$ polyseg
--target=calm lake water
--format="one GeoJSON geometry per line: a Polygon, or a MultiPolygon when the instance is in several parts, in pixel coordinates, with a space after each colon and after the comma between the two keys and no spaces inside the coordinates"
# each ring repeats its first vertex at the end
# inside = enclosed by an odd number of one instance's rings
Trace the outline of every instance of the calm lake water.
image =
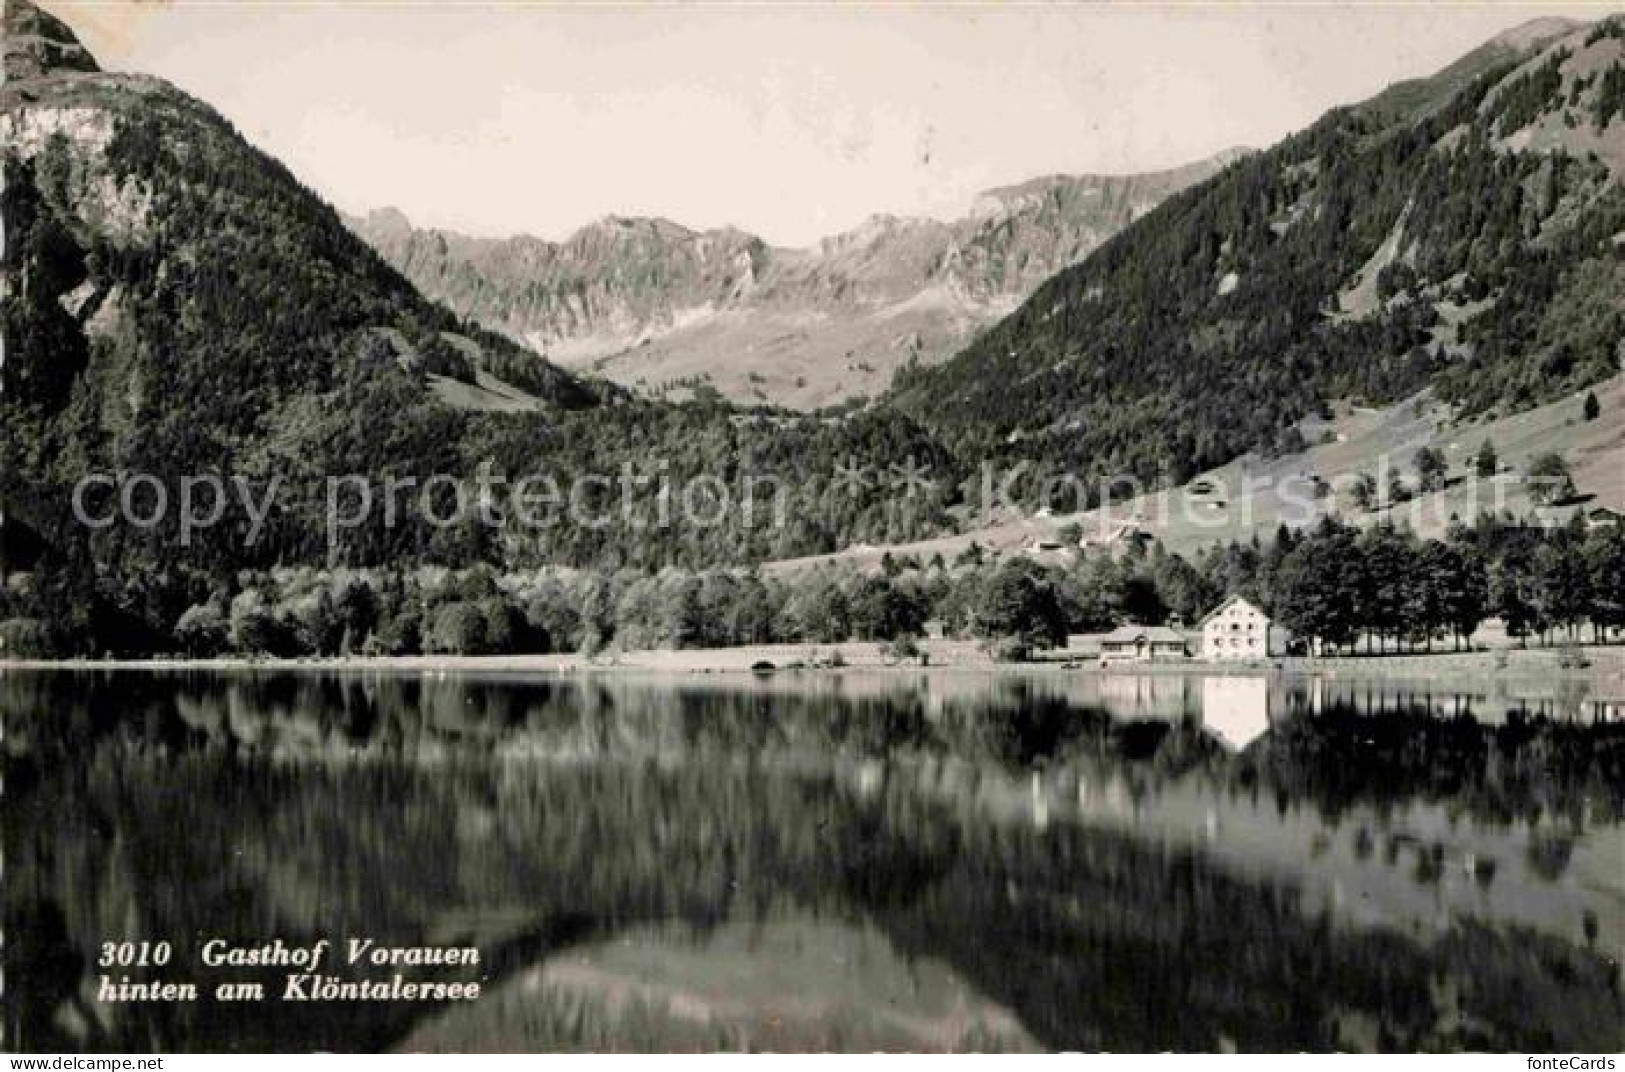
{"type": "Polygon", "coordinates": [[[3,671],[6,1026],[8,1048],[43,1050],[706,1049],[1485,1049],[1611,1053],[1625,1044],[1625,724],[1617,707],[1578,695],[1543,700],[1309,679],[933,671],[681,677],[3,671]],[[473,1003],[290,1000],[286,967],[204,966],[210,940],[256,948],[276,938],[291,948],[333,942],[324,971],[335,980],[480,981],[473,1003]],[[349,966],[341,953],[351,938],[386,946],[475,948],[478,966],[349,966]],[[103,975],[116,982],[196,984],[197,1001],[104,1002],[103,975]],[[103,942],[170,942],[166,965],[98,967],[103,942]],[[222,1001],[220,983],[261,982],[264,1000],[222,1001]]]}

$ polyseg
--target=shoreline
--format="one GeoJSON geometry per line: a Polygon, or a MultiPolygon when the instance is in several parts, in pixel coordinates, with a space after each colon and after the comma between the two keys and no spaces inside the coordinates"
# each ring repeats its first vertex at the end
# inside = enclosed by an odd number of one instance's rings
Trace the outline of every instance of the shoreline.
{"type": "Polygon", "coordinates": [[[974,641],[928,640],[920,643],[927,661],[899,660],[883,655],[877,642],[762,645],[726,648],[609,652],[590,657],[575,653],[480,656],[429,655],[274,658],[18,659],[0,661],[0,671],[49,671],[476,674],[481,673],[558,675],[639,673],[660,674],[769,674],[803,672],[963,672],[993,674],[1085,674],[1107,676],[1314,676],[1343,679],[1489,684],[1539,679],[1560,687],[1587,686],[1591,698],[1625,700],[1625,645],[1600,645],[1575,647],[1587,663],[1584,667],[1562,667],[1558,647],[1313,658],[1287,657],[1249,663],[1219,663],[1193,659],[1101,665],[1097,653],[1084,648],[1050,650],[1031,662],[995,662],[974,641]]]}

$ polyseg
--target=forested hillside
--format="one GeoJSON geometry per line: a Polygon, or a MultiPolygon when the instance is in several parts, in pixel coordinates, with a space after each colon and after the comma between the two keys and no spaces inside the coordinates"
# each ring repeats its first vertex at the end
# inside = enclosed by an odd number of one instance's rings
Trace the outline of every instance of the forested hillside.
{"type": "MultiPolygon", "coordinates": [[[[1489,46],[1434,79],[1395,87],[1167,201],[1038,294],[946,367],[907,372],[889,400],[814,416],[728,405],[705,391],[682,405],[639,399],[608,383],[573,374],[427,300],[347,229],[335,212],[207,107],[155,78],[101,72],[67,27],[23,0],[8,0],[0,123],[4,147],[4,391],[0,395],[0,494],[6,514],[0,561],[0,620],[49,651],[147,650],[169,642],[188,607],[230,605],[253,572],[297,565],[409,571],[423,566],[700,571],[920,539],[961,527],[978,501],[981,463],[1035,461],[1087,476],[1126,472],[1171,482],[1250,449],[1299,447],[1297,421],[1335,397],[1392,400],[1428,383],[1463,413],[1514,408],[1572,391],[1614,369],[1621,332],[1625,39],[1619,24],[1550,28],[1489,46]],[[188,532],[175,524],[190,478],[215,478],[229,497],[221,522],[188,532]],[[375,497],[364,516],[331,494],[334,477],[374,494],[391,481],[444,482],[397,510],[375,497]],[[538,475],[559,490],[541,522],[525,518],[514,482],[538,475]],[[97,477],[81,505],[102,519],[122,505],[125,523],[75,521],[74,488],[97,477]],[[273,495],[275,508],[257,522],[238,503],[273,495]]],[[[1022,269],[987,252],[977,271],[1014,279],[1022,269]]]]}
{"type": "Polygon", "coordinates": [[[1078,266],[1059,273],[1013,314],[944,366],[904,370],[889,401],[923,421],[961,454],[1034,460],[1084,476],[1132,473],[1144,480],[1177,483],[1247,450],[1291,451],[1303,445],[1297,423],[1336,397],[1382,404],[1431,384],[1464,415],[1523,407],[1570,393],[1617,370],[1625,327],[1625,120],[1616,98],[1625,73],[1625,23],[1615,19],[1590,28],[1548,19],[1491,43],[1434,78],[1395,87],[1367,104],[1333,111],[1307,130],[1171,199],[1078,266]]]}
{"type": "Polygon", "coordinates": [[[434,403],[430,379],[473,380],[479,371],[506,377],[546,409],[593,406],[616,395],[561,371],[430,303],[343,227],[334,213],[275,161],[252,149],[213,111],[155,79],[98,72],[81,48],[74,69],[51,66],[72,36],[65,26],[25,3],[7,3],[7,81],[0,95],[0,127],[5,133],[6,293],[5,480],[45,500],[91,465],[167,474],[182,471],[260,472],[283,457],[343,463],[351,436],[373,436],[377,428],[352,428],[355,416],[371,409],[392,413],[393,433],[436,441],[452,416],[434,403]]]}
{"type": "MultiPolygon", "coordinates": [[[[244,569],[283,562],[524,561],[627,564],[734,561],[923,534],[946,523],[935,500],[896,505],[879,492],[836,499],[827,492],[840,460],[941,456],[910,420],[896,414],[835,421],[754,421],[710,402],[678,407],[634,403],[616,386],[575,376],[428,301],[344,226],[338,215],[273,159],[252,148],[213,110],[153,77],[101,72],[67,26],[23,0],[5,3],[6,81],[0,92],[3,157],[5,390],[0,395],[0,492],[7,513],[1,569],[30,571],[26,597],[7,592],[0,618],[53,616],[72,645],[126,647],[244,569]],[[546,526],[504,533],[483,525],[439,525],[416,513],[327,536],[324,483],[329,477],[470,479],[478,469],[549,473],[564,485],[583,471],[610,477],[658,458],[674,482],[696,474],[776,476],[797,498],[796,524],[771,529],[767,510],[702,529],[546,526]],[[185,479],[205,475],[261,496],[280,480],[275,510],[252,542],[239,514],[181,543],[175,521],[185,479]],[[89,526],[73,520],[73,488],[97,473],[152,482],[97,485],[85,503],[99,518],[126,494],[142,518],[169,504],[162,523],[89,526]]],[[[644,506],[660,493],[652,482],[634,490],[644,506]]]]}

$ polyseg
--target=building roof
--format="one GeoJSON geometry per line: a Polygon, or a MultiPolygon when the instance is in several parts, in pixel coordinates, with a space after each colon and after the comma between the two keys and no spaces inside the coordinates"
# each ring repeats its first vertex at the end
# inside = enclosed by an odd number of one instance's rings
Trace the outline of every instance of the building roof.
{"type": "Polygon", "coordinates": [[[1130,624],[1121,626],[1101,638],[1101,643],[1132,643],[1142,638],[1151,643],[1184,643],[1186,639],[1183,633],[1173,629],[1161,626],[1143,626],[1130,624]]]}
{"type": "Polygon", "coordinates": [[[1256,612],[1268,622],[1272,620],[1264,611],[1255,604],[1239,595],[1232,594],[1201,618],[1197,623],[1197,628],[1203,628],[1214,617],[1236,604],[1243,604],[1256,612]]]}
{"type": "Polygon", "coordinates": [[[1125,521],[1116,524],[1106,531],[1093,534],[1085,534],[1080,541],[1081,546],[1104,546],[1110,544],[1149,541],[1154,539],[1153,534],[1134,521],[1125,521]]]}

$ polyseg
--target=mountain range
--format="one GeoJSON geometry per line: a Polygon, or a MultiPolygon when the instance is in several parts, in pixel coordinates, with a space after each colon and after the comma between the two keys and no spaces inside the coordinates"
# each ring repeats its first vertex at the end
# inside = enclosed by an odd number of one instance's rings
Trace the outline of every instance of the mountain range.
{"type": "Polygon", "coordinates": [[[1244,153],[1236,149],[1181,168],[1130,176],[1049,176],[983,193],[963,218],[948,221],[875,215],[857,228],[803,249],[783,249],[735,228],[695,231],[663,219],[608,217],[556,243],[530,237],[487,239],[413,226],[402,213],[388,208],[346,221],[425,294],[492,330],[505,333],[568,367],[591,371],[648,394],[678,396],[705,385],[736,401],[814,408],[883,392],[897,368],[911,361],[930,365],[951,356],[982,328],[1007,314],[1044,279],[1082,258],[1170,195],[1215,174],[1244,153]]]}

